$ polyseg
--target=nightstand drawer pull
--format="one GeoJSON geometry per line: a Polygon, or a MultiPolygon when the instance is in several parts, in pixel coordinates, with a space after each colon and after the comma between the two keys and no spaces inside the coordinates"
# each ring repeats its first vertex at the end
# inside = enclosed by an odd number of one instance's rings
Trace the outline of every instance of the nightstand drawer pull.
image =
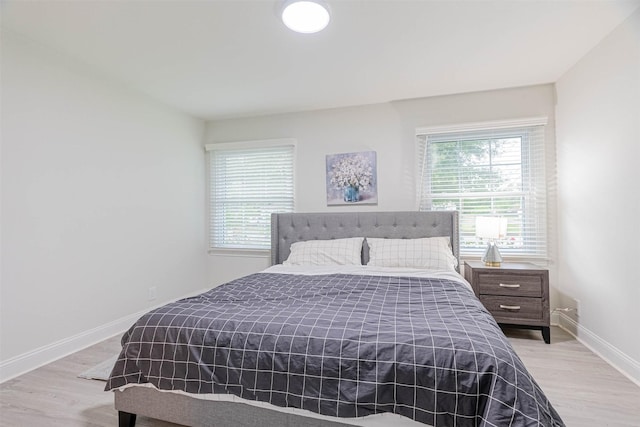
{"type": "Polygon", "coordinates": [[[520,288],[520,284],[509,284],[499,283],[499,286],[505,288],[520,288]]]}
{"type": "Polygon", "coordinates": [[[501,304],[498,306],[502,309],[509,310],[520,310],[521,307],[518,305],[505,305],[501,304]]]}

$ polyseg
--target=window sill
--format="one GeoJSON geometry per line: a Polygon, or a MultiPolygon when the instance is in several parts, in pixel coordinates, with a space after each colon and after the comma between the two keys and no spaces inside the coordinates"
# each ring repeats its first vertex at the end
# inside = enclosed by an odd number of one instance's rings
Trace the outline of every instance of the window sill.
{"type": "Polygon", "coordinates": [[[213,256],[244,257],[261,258],[269,258],[271,253],[269,249],[234,249],[212,248],[208,250],[208,255],[213,256]]]}

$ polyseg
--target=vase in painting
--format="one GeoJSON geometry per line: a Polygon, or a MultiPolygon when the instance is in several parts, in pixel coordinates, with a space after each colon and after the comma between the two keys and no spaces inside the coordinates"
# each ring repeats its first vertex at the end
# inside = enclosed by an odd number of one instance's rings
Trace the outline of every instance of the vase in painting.
{"type": "Polygon", "coordinates": [[[357,187],[351,186],[349,186],[344,188],[344,201],[347,202],[355,202],[359,201],[360,197],[359,190],[357,187]]]}

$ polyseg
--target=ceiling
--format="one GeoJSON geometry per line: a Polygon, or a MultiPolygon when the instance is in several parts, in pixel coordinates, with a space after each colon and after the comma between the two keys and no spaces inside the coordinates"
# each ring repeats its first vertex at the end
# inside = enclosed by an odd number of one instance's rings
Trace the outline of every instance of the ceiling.
{"type": "Polygon", "coordinates": [[[207,120],[378,103],[397,100],[554,82],[640,5],[640,1],[614,0],[601,1],[559,0],[534,1],[328,0],[333,18],[325,31],[315,34],[296,34],[287,29],[278,18],[279,0],[248,1],[132,0],[19,1],[1,0],[2,29],[48,47],[66,57],[189,114],[207,120]]]}

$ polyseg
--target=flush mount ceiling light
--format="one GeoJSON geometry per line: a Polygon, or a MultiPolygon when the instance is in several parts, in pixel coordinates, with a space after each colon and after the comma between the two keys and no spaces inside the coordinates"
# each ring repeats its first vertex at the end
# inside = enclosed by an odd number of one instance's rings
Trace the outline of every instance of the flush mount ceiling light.
{"type": "Polygon", "coordinates": [[[324,29],[328,24],[330,20],[330,16],[328,7],[323,1],[317,0],[290,0],[284,2],[282,13],[282,19],[285,25],[292,30],[301,33],[315,33],[324,29]]]}

